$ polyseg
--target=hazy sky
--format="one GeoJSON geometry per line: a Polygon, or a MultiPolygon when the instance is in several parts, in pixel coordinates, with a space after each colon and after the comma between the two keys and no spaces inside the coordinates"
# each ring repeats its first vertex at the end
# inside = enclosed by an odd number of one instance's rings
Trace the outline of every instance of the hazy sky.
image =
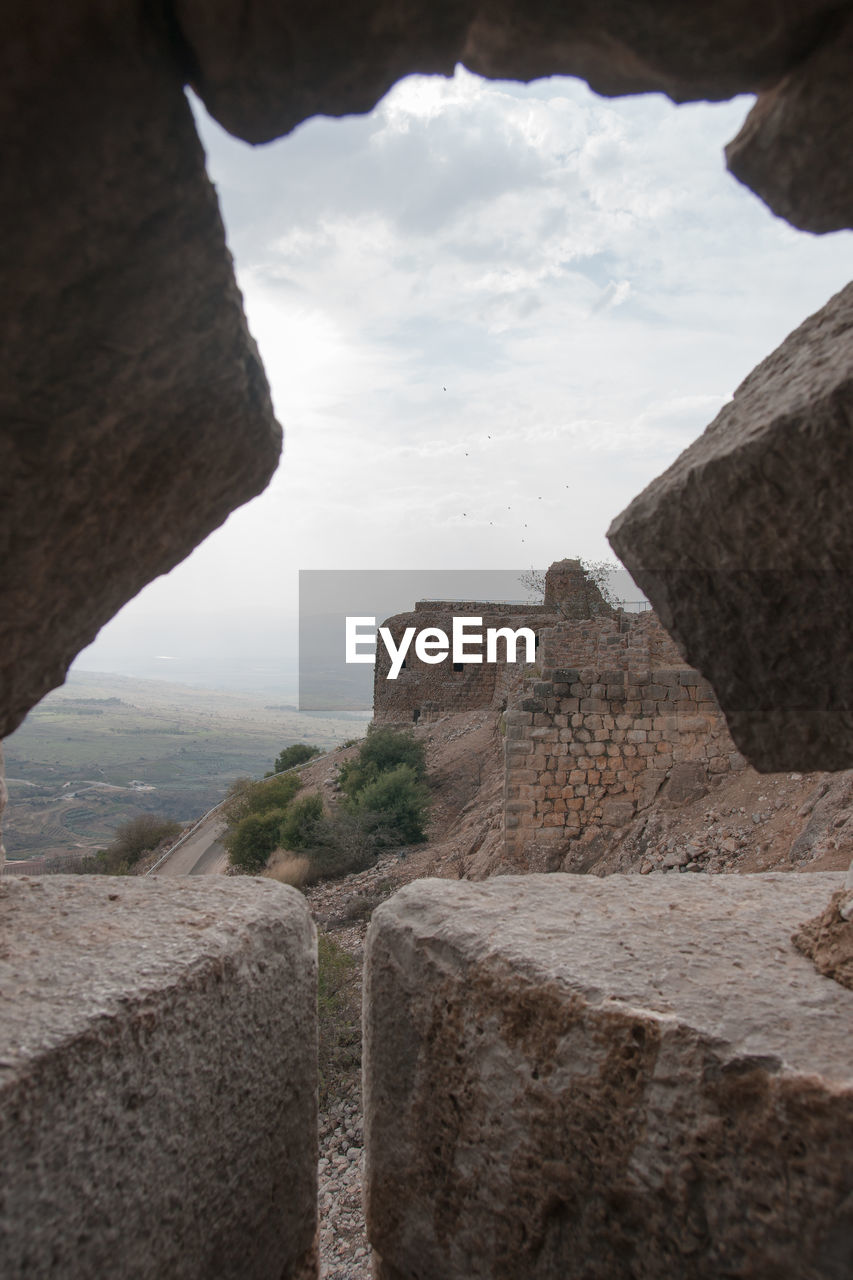
{"type": "Polygon", "coordinates": [[[853,276],[853,235],[813,238],[782,223],[725,172],[721,148],[737,131],[751,101],[675,108],[660,95],[605,101],[576,81],[555,78],[528,85],[485,82],[460,69],[453,79],[414,77],[400,82],[369,116],[311,120],[281,141],[254,149],[229,137],[194,104],[253,333],[259,344],[287,440],[282,464],[266,493],[238,512],[181,566],[146,589],[104,632],[82,661],[90,669],[118,669],[131,650],[159,662],[164,679],[192,661],[258,662],[266,669],[291,650],[298,569],[523,568],[577,553],[596,560],[610,554],[604,536],[609,521],[705,427],[752,367],[853,276]]]}

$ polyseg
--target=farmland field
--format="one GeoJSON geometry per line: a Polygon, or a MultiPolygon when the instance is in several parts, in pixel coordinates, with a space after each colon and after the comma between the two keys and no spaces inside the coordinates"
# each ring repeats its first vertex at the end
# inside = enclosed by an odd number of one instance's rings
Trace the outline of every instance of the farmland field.
{"type": "Polygon", "coordinates": [[[364,733],[367,718],[341,719],[302,714],[272,698],[108,675],[74,672],[63,687],[48,694],[4,745],[10,802],[3,816],[3,838],[9,860],[45,855],[54,856],[104,847],[118,824],[141,813],[159,813],[185,823],[199,816],[223,797],[230,782],[240,776],[259,776],[271,769],[277,752],[293,741],[304,741],[325,749],[364,733]]]}

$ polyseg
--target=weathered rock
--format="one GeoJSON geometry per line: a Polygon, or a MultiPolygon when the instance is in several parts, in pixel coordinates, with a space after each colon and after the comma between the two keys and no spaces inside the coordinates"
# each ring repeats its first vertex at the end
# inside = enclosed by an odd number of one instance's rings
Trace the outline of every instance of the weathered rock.
{"type": "Polygon", "coordinates": [[[529,79],[549,74],[569,74],[584,77],[597,92],[608,95],[660,90],[676,101],[725,98],[778,81],[781,69],[789,67],[834,33],[837,9],[828,4],[810,5],[806,0],[790,5],[770,0],[746,7],[732,0],[714,4],[707,0],[688,6],[673,1],[624,4],[622,0],[567,6],[548,0],[532,4],[517,0],[504,0],[480,5],[461,59],[473,70],[489,76],[529,79]]]}
{"type": "Polygon", "coordinates": [[[183,70],[166,33],[153,24],[157,6],[29,5],[20,0],[4,11],[0,108],[3,130],[4,223],[0,246],[3,305],[0,321],[0,559],[0,736],[8,734],[46,691],[61,682],[69,663],[113,614],[149,580],[173,567],[238,505],[262,490],[276,464],[281,440],[255,344],[248,334],[215,196],[182,87],[183,70]]]}
{"type": "Polygon", "coordinates": [[[313,926],[300,894],[271,882],[52,877],[37,879],[0,880],[0,989],[4,995],[0,1042],[0,1272],[3,1276],[132,1277],[136,1280],[308,1279],[316,1275],[316,964],[313,926]]]}
{"type": "Polygon", "coordinates": [[[791,844],[789,856],[792,863],[804,865],[830,852],[846,850],[853,854],[853,777],[848,772],[823,780],[807,802],[800,809],[797,816],[807,818],[806,824],[791,844]]]}
{"type": "Polygon", "coordinates": [[[772,84],[835,32],[838,5],[831,2],[760,0],[746,8],[739,0],[699,0],[687,7],[676,0],[563,5],[550,1],[497,0],[404,4],[375,0],[344,6],[334,2],[276,5],[264,0],[210,4],[200,0],[177,0],[174,10],[194,85],[213,115],[229,130],[256,143],[276,137],[317,112],[334,115],[368,110],[398,78],[413,72],[450,74],[457,61],[486,76],[527,80],[554,74],[580,75],[602,94],[662,91],[677,101],[724,98],[772,84]]]}
{"type": "Polygon", "coordinates": [[[813,961],[818,971],[853,990],[853,886],[836,892],[822,913],[805,924],[791,937],[794,944],[813,961]]]}
{"type": "Polygon", "coordinates": [[[707,793],[707,768],[703,760],[697,761],[684,761],[675,763],[670,772],[664,795],[665,801],[669,804],[678,806],[699,798],[707,793]]]}
{"type": "Polygon", "coordinates": [[[853,994],[818,974],[789,941],[792,926],[843,882],[843,875],[775,875],[723,878],[538,876],[468,883],[426,880],[409,885],[375,912],[368,936],[366,983],[366,1209],[380,1280],[549,1280],[731,1276],[841,1280],[853,1266],[853,1069],[848,1052],[853,1025],[853,994]]]}
{"type": "Polygon", "coordinates": [[[652,601],[662,621],[687,658],[711,681],[736,744],[753,765],[761,771],[839,769],[853,765],[853,668],[848,659],[853,628],[853,540],[850,535],[849,499],[853,486],[853,285],[849,285],[799,328],[747,378],[705,433],[613,522],[608,535],[614,549],[652,601]]]}
{"type": "Polygon", "coordinates": [[[821,233],[848,227],[853,223],[853,175],[849,159],[853,151],[853,99],[849,88],[853,58],[853,21],[839,36],[821,45],[810,58],[795,67],[781,83],[761,95],[739,134],[726,148],[727,166],[735,176],[764,199],[772,211],[800,229],[821,233]]]}
{"type": "Polygon", "coordinates": [[[2,816],[8,800],[8,792],[5,777],[5,771],[2,744],[0,744],[0,875],[5,861],[5,850],[2,841],[2,816]]]}

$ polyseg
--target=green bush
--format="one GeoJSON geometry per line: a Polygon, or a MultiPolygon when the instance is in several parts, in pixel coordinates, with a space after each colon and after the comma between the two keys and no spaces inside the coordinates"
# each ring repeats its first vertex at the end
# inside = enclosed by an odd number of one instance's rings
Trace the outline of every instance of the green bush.
{"type": "Polygon", "coordinates": [[[315,792],[294,800],[288,810],[280,831],[280,842],[282,847],[289,850],[299,850],[310,848],[316,841],[318,824],[323,816],[323,805],[321,796],[315,792]]]}
{"type": "Polygon", "coordinates": [[[71,859],[57,859],[48,866],[50,871],[77,874],[100,874],[123,875],[131,874],[135,866],[145,855],[154,851],[163,843],[176,837],[182,829],[179,824],[160,815],[144,814],[122,823],[116,830],[113,840],[108,847],[93,854],[71,859]]]}
{"type": "Polygon", "coordinates": [[[283,749],[277,757],[274,764],[274,773],[278,773],[304,763],[320,753],[320,749],[304,743],[295,743],[283,749]]]}
{"type": "Polygon", "coordinates": [[[344,793],[353,798],[381,775],[401,765],[409,766],[419,781],[426,777],[425,747],[423,742],[415,738],[410,731],[401,731],[386,726],[370,730],[355,759],[344,763],[340,769],[339,780],[344,793]]]}
{"type": "Polygon", "coordinates": [[[382,843],[416,843],[425,840],[425,824],[429,801],[429,790],[409,764],[403,763],[379,774],[376,779],[361,789],[354,798],[354,803],[364,819],[367,830],[377,835],[382,843]]]}
{"type": "Polygon", "coordinates": [[[288,815],[287,808],[272,808],[260,813],[249,813],[230,829],[223,840],[231,865],[251,874],[260,872],[265,867],[270,855],[281,843],[280,834],[288,815]]]}
{"type": "Polygon", "coordinates": [[[266,780],[256,781],[246,778],[237,779],[230,787],[222,811],[230,827],[235,826],[247,816],[266,812],[272,809],[284,809],[288,807],[301,786],[300,778],[295,772],[282,775],[272,775],[266,780]]]}
{"type": "Polygon", "coordinates": [[[340,808],[330,817],[324,817],[318,821],[313,831],[313,841],[310,847],[303,849],[311,864],[307,883],[326,878],[335,878],[366,869],[375,862],[378,841],[375,832],[369,831],[362,815],[340,808]]]}

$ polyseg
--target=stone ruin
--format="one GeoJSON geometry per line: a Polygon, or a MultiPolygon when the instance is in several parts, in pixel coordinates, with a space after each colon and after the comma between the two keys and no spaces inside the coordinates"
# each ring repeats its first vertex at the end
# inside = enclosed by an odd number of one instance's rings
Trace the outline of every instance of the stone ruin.
{"type": "Polygon", "coordinates": [[[529,867],[531,845],[554,854],[540,869],[568,868],[566,858],[573,841],[600,826],[618,829],[649,808],[662,788],[673,792],[692,775],[698,782],[743,768],[745,760],[734,746],[711,685],[684,660],[652,612],[637,615],[571,621],[544,632],[540,650],[541,676],[527,681],[503,714],[506,728],[504,804],[505,849],[509,863],[529,867]]]}
{"type": "MultiPolygon", "coordinates": [[[[177,562],[270,478],[281,443],[259,357],[247,330],[215,199],[183,90],[189,82],[226,129],[253,143],[279,136],[310,115],[368,110],[401,75],[467,68],[493,78],[577,74],[603,94],[664,92],[677,102],[759,95],[726,159],[732,172],[793,226],[818,233],[853,225],[850,0],[630,1],[588,6],[465,0],[453,6],[368,0],[358,5],[183,0],[134,6],[75,0],[48,8],[11,0],[5,11],[2,90],[6,211],[2,240],[2,640],[0,732],[8,734],[126,599],[177,562]]],[[[790,1276],[841,1279],[853,1271],[853,1092],[848,1051],[853,996],[790,946],[791,930],[835,894],[834,946],[849,946],[851,890],[838,875],[676,883],[555,876],[414,885],[377,912],[368,947],[366,1021],[367,1212],[376,1276],[391,1280],[448,1280],[452,1277],[790,1276]]],[[[35,882],[0,882],[4,1018],[0,1051],[0,1270],[5,1275],[306,1278],[315,1275],[313,929],[300,898],[280,885],[35,882]]],[[[759,769],[839,769],[853,766],[850,539],[853,286],[845,288],[758,367],[702,437],[613,523],[610,540],[684,655],[713,686],[738,749],[759,769]]],[[[553,698],[572,697],[571,682],[556,680],[553,698]]]]}
{"type": "MultiPolygon", "coordinates": [[[[440,716],[508,702],[518,666],[502,660],[497,663],[454,663],[450,658],[440,663],[427,663],[418,658],[412,645],[395,680],[387,679],[392,662],[386,648],[379,645],[374,673],[374,719],[387,724],[428,723],[440,716]]],[[[552,563],[544,577],[542,604],[461,600],[449,601],[417,600],[414,611],[395,615],[385,620],[397,647],[406,628],[437,627],[450,636],[453,616],[481,617],[482,628],[528,628],[535,633],[535,652],[537,656],[542,635],[568,618],[586,618],[612,615],[612,610],[578,559],[552,563]]],[[[503,660],[505,651],[502,642],[498,652],[503,660]]],[[[518,661],[522,662],[523,645],[519,650],[518,661]]]]}
{"type": "Polygon", "coordinates": [[[485,627],[527,627],[536,633],[535,662],[525,666],[520,649],[515,662],[464,664],[422,662],[411,649],[395,681],[387,678],[391,660],[385,648],[378,649],[374,685],[374,719],[385,724],[432,723],[445,715],[491,707],[505,735],[503,841],[506,866],[527,870],[571,869],[573,843],[599,827],[620,828],[649,808],[662,789],[670,792],[743,768],[746,762],[734,744],[711,684],[686,662],[654,612],[627,613],[610,605],[577,559],[552,563],[545,576],[542,605],[463,601],[418,601],[414,610],[385,620],[397,645],[406,627],[437,627],[450,634],[452,616],[475,615],[485,627]]]}

